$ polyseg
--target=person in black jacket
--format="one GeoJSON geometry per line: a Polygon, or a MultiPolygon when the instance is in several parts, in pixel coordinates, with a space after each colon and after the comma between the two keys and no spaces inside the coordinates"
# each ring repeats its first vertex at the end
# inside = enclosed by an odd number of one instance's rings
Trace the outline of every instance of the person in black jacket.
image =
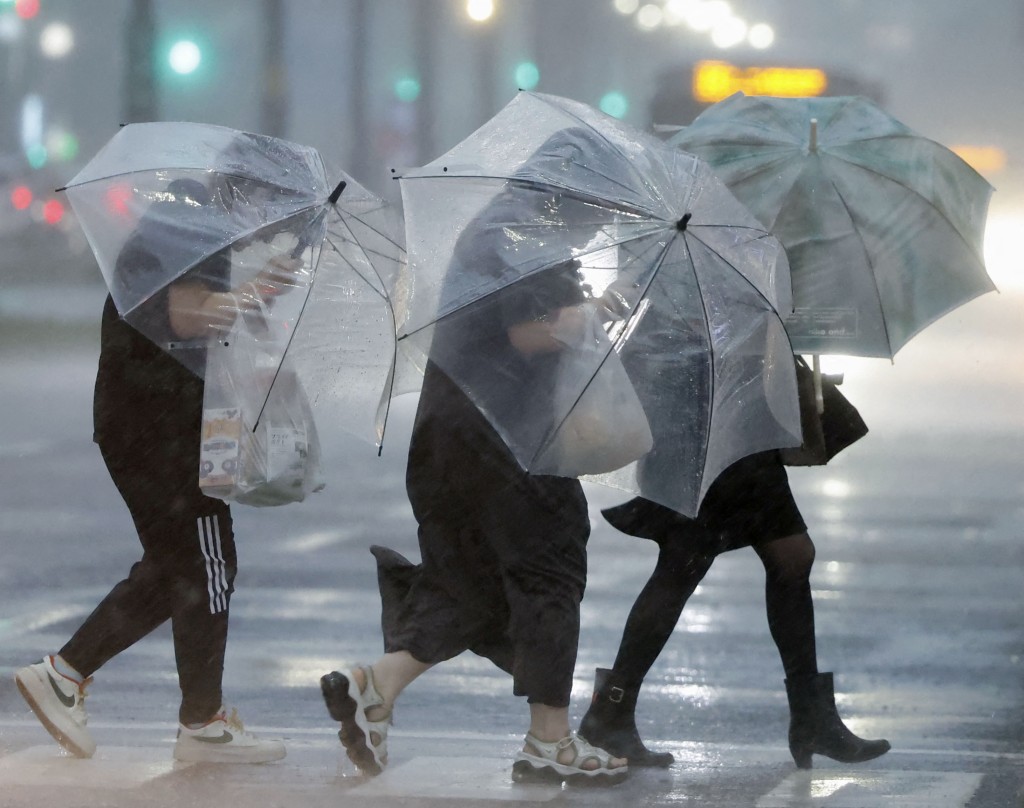
{"type": "MultiPolygon", "coordinates": [[[[112,479],[130,512],[144,553],[58,652],[16,672],[17,686],[41,722],[62,747],[78,757],[91,757],[95,749],[84,706],[85,688],[101,666],[170,619],[181,695],[175,759],[211,762],[265,762],[282,758],[286,752],[281,741],[258,739],[223,707],[222,678],[230,602],[237,565],[230,507],[223,501],[205,496],[197,485],[204,385],[202,379],[206,340],[231,324],[241,308],[255,304],[257,295],[270,299],[283,288],[281,283],[297,266],[292,259],[276,258],[255,282],[230,290],[230,249],[223,249],[147,299],[137,316],[146,323],[146,337],[121,318],[110,295],[103,309],[100,356],[94,396],[94,437],[112,479]],[[186,351],[179,362],[170,352],[186,351]]],[[[175,180],[145,214],[117,257],[114,283],[137,292],[154,288],[162,273],[158,252],[164,255],[180,240],[197,237],[187,226],[189,212],[211,202],[211,193],[195,180],[175,180]]]]}

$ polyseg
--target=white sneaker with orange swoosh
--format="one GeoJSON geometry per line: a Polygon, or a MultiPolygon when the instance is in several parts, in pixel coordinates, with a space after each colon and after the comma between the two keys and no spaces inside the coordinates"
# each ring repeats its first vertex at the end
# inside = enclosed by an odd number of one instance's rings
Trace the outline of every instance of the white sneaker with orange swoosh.
{"type": "Polygon", "coordinates": [[[39,720],[57,742],[67,751],[79,758],[89,758],[93,756],[96,745],[87,728],[87,713],[84,706],[86,688],[91,681],[91,677],[80,683],[59,673],[52,664],[53,656],[48,656],[39,662],[19,669],[14,676],[20,692],[39,720]]]}
{"type": "Polygon", "coordinates": [[[262,739],[245,730],[234,708],[229,715],[224,706],[210,721],[198,728],[190,728],[180,724],[173,754],[175,760],[186,762],[209,763],[266,763],[282,759],[287,754],[282,740],[262,739]]]}

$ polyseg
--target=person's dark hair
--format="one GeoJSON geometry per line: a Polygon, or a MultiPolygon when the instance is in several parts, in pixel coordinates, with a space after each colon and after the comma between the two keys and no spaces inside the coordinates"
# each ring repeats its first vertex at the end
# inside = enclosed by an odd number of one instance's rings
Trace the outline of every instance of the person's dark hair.
{"type": "Polygon", "coordinates": [[[187,200],[199,205],[207,205],[211,200],[211,195],[209,189],[199,181],[187,178],[173,180],[168,186],[166,190],[172,201],[187,200]]]}

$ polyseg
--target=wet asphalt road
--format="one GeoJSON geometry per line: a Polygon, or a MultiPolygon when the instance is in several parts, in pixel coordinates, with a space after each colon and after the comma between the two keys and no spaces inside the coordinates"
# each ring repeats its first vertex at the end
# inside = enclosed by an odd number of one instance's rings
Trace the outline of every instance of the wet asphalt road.
{"type": "MultiPolygon", "coordinates": [[[[525,729],[525,705],[512,697],[506,676],[468,655],[432,671],[409,689],[398,709],[391,744],[392,768],[375,782],[363,782],[343,760],[317,690],[317,678],[343,660],[371,660],[380,653],[379,612],[370,543],[386,544],[415,558],[415,529],[402,484],[412,401],[398,406],[384,454],[321,426],[327,453],[329,489],[303,505],[268,510],[235,509],[240,563],[225,678],[228,698],[255,731],[288,739],[289,757],[281,763],[260,767],[171,766],[177,692],[169,633],[164,627],[98,672],[88,707],[100,751],[92,762],[62,758],[20,699],[11,677],[16,668],[58,648],[108,588],[124,574],[138,551],[130,522],[90,440],[90,399],[96,352],[92,327],[55,331],[34,324],[33,348],[12,338],[7,324],[0,349],[0,548],[0,805],[125,806],[135,805],[430,806],[507,802],[579,805],[643,805],[988,808],[1020,805],[1024,768],[1024,440],[1012,413],[964,426],[964,406],[984,414],[986,401],[1019,399],[1024,382],[1013,381],[1011,391],[947,384],[924,390],[887,380],[893,399],[858,398],[860,378],[851,373],[846,392],[864,411],[873,433],[824,469],[796,469],[790,476],[819,552],[814,575],[820,669],[835,671],[841,712],[858,734],[890,739],[894,751],[863,766],[844,766],[816,757],[813,773],[796,772],[786,747],[787,713],[782,671],[764,617],[763,573],[754,553],[746,549],[721,557],[694,598],[643,691],[638,716],[644,738],[678,756],[669,771],[639,773],[623,786],[602,792],[511,786],[509,763],[525,729]],[[930,407],[927,419],[904,411],[930,407]]],[[[596,515],[599,508],[622,500],[615,491],[589,488],[595,520],[572,715],[585,712],[594,667],[611,663],[627,611],[654,564],[654,546],[616,534],[596,515]]]]}

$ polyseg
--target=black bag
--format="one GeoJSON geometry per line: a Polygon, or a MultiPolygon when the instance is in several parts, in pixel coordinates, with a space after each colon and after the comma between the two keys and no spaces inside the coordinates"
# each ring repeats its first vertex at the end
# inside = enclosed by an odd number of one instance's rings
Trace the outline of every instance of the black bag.
{"type": "Polygon", "coordinates": [[[824,411],[819,415],[815,398],[813,371],[801,357],[796,357],[796,365],[803,443],[800,447],[781,449],[780,453],[784,464],[788,466],[803,466],[824,465],[837,454],[867,434],[868,428],[857,410],[837,388],[838,382],[830,376],[822,375],[822,394],[824,411]]]}

